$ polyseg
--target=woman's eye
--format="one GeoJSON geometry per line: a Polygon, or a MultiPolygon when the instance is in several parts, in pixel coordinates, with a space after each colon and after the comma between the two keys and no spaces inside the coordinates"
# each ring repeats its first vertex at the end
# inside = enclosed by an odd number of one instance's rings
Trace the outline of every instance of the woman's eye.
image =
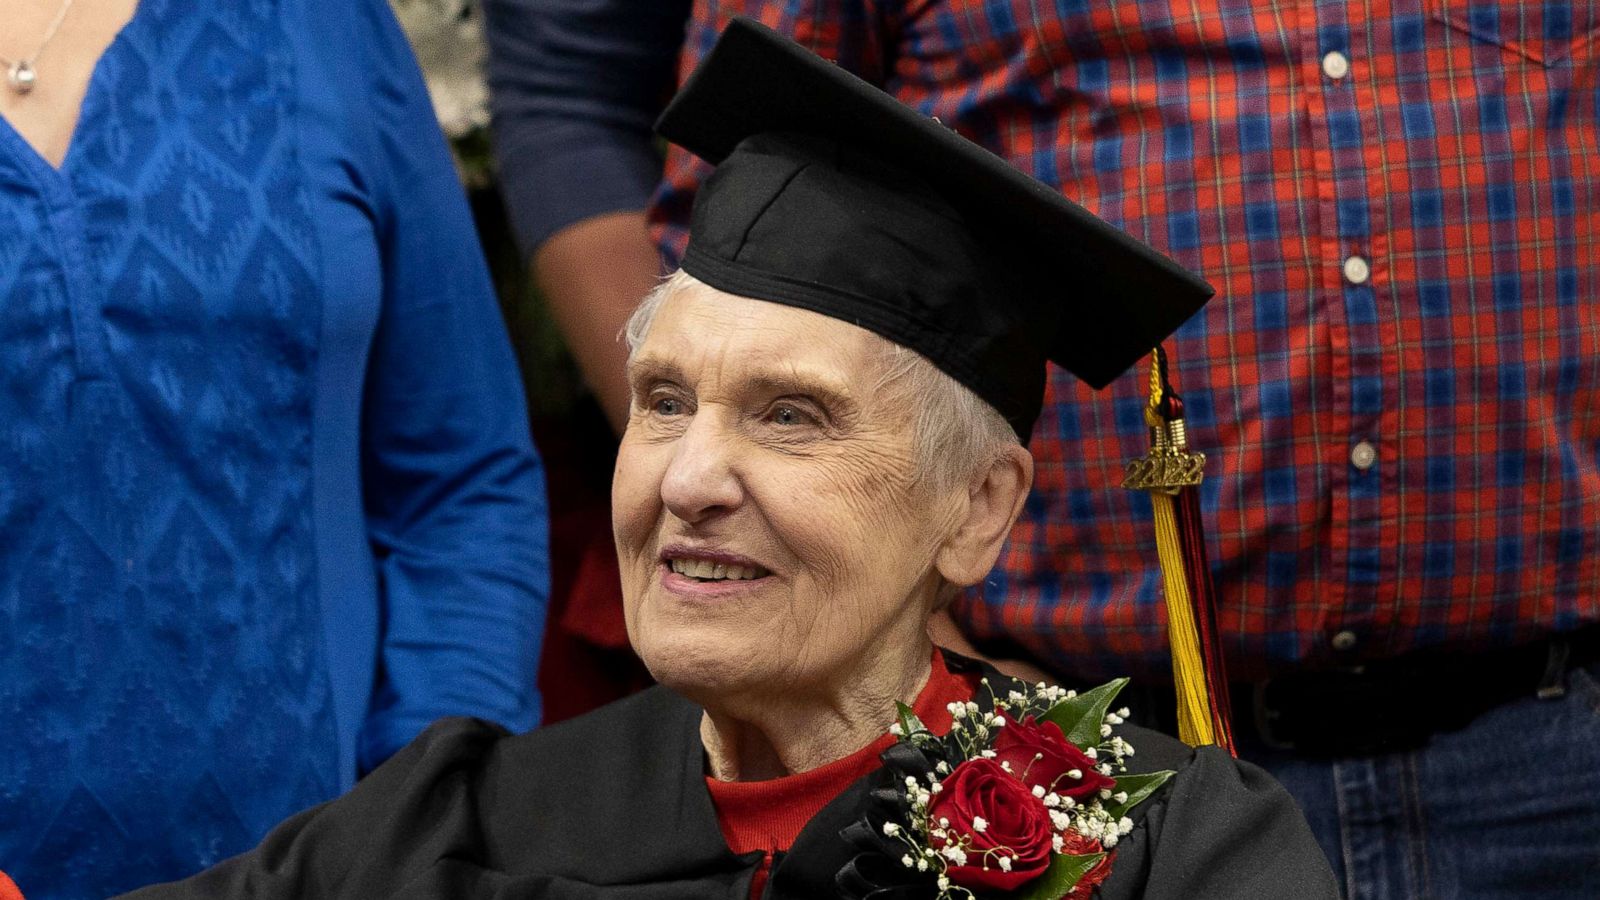
{"type": "Polygon", "coordinates": [[[803,425],[813,421],[812,417],[805,413],[795,406],[780,404],[772,409],[769,417],[772,422],[779,425],[803,425]]]}
{"type": "Polygon", "coordinates": [[[675,416],[681,414],[683,410],[683,405],[681,401],[677,399],[668,397],[663,397],[654,401],[653,406],[653,410],[657,415],[668,416],[675,416]]]}

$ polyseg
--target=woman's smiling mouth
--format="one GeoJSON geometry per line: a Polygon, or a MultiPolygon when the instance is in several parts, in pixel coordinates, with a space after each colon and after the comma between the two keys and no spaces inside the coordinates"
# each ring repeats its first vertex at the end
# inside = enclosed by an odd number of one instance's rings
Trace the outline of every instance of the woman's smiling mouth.
{"type": "Polygon", "coordinates": [[[704,559],[684,558],[671,558],[666,561],[672,572],[704,582],[749,580],[767,576],[771,573],[756,565],[727,564],[704,559]]]}
{"type": "Polygon", "coordinates": [[[702,595],[736,591],[749,586],[751,582],[771,577],[772,572],[748,557],[719,550],[695,548],[678,545],[663,548],[660,557],[662,583],[670,592],[702,595]]]}

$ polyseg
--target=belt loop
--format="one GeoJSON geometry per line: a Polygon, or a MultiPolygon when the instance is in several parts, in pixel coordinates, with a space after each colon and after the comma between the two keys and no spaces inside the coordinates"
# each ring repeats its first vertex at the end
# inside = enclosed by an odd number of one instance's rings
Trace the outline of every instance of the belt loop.
{"type": "Polygon", "coordinates": [[[1566,694],[1565,682],[1570,646],[1567,638],[1563,635],[1551,639],[1548,644],[1547,664],[1536,693],[1537,698],[1543,700],[1559,699],[1566,694]]]}

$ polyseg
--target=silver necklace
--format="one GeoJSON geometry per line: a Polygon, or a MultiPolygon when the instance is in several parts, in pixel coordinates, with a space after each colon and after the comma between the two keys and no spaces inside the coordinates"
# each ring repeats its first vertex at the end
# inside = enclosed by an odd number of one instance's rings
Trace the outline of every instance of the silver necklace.
{"type": "Polygon", "coordinates": [[[14,60],[0,56],[0,65],[4,65],[7,69],[8,82],[12,90],[19,94],[27,94],[33,89],[37,81],[36,61],[50,42],[54,38],[74,0],[63,0],[61,7],[46,31],[40,45],[31,56],[14,60]]]}

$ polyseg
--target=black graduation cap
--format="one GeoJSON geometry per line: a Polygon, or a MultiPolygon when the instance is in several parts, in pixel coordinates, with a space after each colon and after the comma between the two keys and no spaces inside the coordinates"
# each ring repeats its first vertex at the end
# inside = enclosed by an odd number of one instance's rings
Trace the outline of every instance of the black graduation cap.
{"type": "Polygon", "coordinates": [[[859,325],[918,352],[998,409],[1026,443],[1041,406],[1048,358],[1098,389],[1125,371],[1204,304],[1214,291],[1203,280],[946,127],[757,22],[736,18],[655,125],[661,135],[718,167],[696,197],[683,269],[702,282],[729,293],[803,308],[859,325]]]}

